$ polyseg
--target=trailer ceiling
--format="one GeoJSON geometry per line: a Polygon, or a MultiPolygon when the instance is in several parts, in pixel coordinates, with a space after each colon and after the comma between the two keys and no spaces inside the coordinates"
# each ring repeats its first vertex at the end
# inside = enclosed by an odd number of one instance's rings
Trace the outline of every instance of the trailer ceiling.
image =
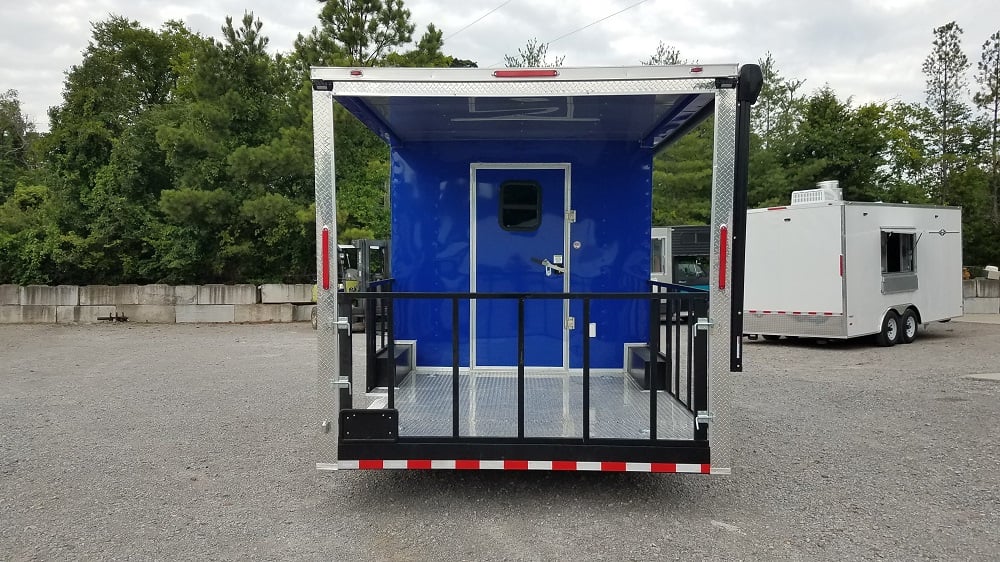
{"type": "Polygon", "coordinates": [[[588,141],[633,142],[651,150],[664,147],[713,113],[717,81],[736,76],[736,65],[721,65],[702,75],[703,67],[626,67],[611,69],[559,69],[558,78],[514,81],[494,78],[490,69],[313,69],[313,89],[330,91],[333,97],[383,139],[393,145],[411,142],[526,141],[588,141]],[[692,68],[700,75],[692,79],[692,68]]]}

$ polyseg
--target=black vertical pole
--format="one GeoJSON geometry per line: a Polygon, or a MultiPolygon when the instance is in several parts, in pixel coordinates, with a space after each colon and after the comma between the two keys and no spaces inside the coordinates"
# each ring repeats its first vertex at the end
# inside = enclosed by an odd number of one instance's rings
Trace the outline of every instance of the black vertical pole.
{"type": "Polygon", "coordinates": [[[759,66],[751,64],[740,67],[737,89],[736,157],[734,175],[733,215],[732,224],[731,321],[730,370],[734,372],[742,372],[742,352],[746,227],[746,216],[748,200],[749,153],[751,129],[751,106],[756,101],[761,89],[763,81],[762,73],[759,66]]]}
{"type": "Polygon", "coordinates": [[[459,348],[459,303],[458,298],[452,298],[452,406],[452,423],[453,437],[458,437],[460,429],[459,424],[459,348]]]}
{"type": "MultiPolygon", "coordinates": [[[[693,354],[695,333],[695,324],[694,299],[687,301],[686,307],[687,315],[687,368],[686,375],[687,381],[686,398],[684,403],[690,411],[692,406],[693,382],[693,377],[695,358],[693,354]]],[[[678,330],[680,327],[679,312],[678,314],[678,330]]]]}
{"type": "Polygon", "coordinates": [[[589,329],[590,321],[590,298],[584,298],[583,303],[583,315],[582,313],[583,324],[586,328],[583,333],[583,394],[582,398],[583,410],[583,441],[587,442],[590,437],[590,360],[590,333],[589,329]]]}
{"type": "MultiPolygon", "coordinates": [[[[381,384],[380,375],[378,371],[377,346],[377,335],[375,331],[374,320],[374,299],[364,299],[364,313],[366,356],[366,390],[370,391],[381,384]]],[[[348,328],[348,333],[353,332],[353,310],[351,304],[354,299],[350,298],[345,298],[346,307],[342,310],[347,310],[348,328]]],[[[350,293],[344,293],[345,296],[350,293]]]]}
{"type": "MultiPolygon", "coordinates": [[[[344,330],[336,326],[339,350],[339,372],[341,376],[346,376],[349,380],[353,380],[353,351],[351,329],[344,330]]],[[[352,397],[349,388],[340,387],[340,405],[341,409],[348,409],[352,408],[352,397]]],[[[348,310],[350,307],[350,300],[343,298],[344,293],[336,293],[335,298],[339,298],[338,307],[338,311],[344,310],[345,302],[348,310]]]]}
{"type": "Polygon", "coordinates": [[[525,359],[524,355],[525,319],[525,299],[523,296],[518,298],[518,328],[517,351],[517,366],[518,370],[517,387],[517,432],[518,438],[524,439],[525,427],[525,414],[524,410],[525,400],[525,359]]]}
{"type": "MultiPolygon", "coordinates": [[[[693,326],[689,329],[695,330],[694,341],[694,371],[693,396],[690,402],[692,412],[696,414],[700,411],[707,411],[708,407],[708,332],[693,326]]],[[[699,298],[695,303],[695,313],[697,317],[707,317],[709,308],[706,294],[704,298],[699,298]]],[[[694,434],[696,440],[704,441],[708,439],[707,425],[696,426],[694,434]]]]}
{"type": "Polygon", "coordinates": [[[649,404],[650,440],[657,440],[657,381],[660,370],[659,351],[660,330],[658,306],[654,306],[654,300],[648,300],[649,312],[649,331],[648,344],[649,360],[647,364],[647,369],[650,395],[649,404]]]}
{"type": "Polygon", "coordinates": [[[388,336],[388,355],[387,359],[388,369],[388,408],[391,409],[395,408],[394,399],[395,397],[394,390],[396,382],[396,363],[394,339],[393,320],[393,305],[394,299],[390,296],[386,301],[386,313],[387,321],[386,321],[388,336]]]}

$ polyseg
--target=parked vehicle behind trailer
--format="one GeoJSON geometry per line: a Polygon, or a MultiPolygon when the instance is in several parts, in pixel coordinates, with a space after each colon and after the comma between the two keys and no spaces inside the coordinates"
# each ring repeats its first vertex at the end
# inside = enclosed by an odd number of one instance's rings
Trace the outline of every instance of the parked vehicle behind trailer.
{"type": "Polygon", "coordinates": [[[772,339],[783,336],[841,339],[872,335],[882,347],[915,340],[920,326],[949,320],[963,315],[961,208],[950,207],[842,201],[837,182],[822,182],[817,189],[793,192],[791,205],[748,211],[745,294],[744,334],[772,339]]]}

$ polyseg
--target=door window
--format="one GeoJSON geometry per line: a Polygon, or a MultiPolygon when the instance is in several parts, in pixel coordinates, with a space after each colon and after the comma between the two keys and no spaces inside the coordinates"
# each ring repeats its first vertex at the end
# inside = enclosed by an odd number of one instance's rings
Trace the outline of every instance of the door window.
{"type": "Polygon", "coordinates": [[[500,190],[500,210],[499,214],[500,226],[506,231],[533,231],[538,229],[541,223],[541,191],[540,186],[537,182],[517,181],[509,181],[502,184],[500,190]]]}

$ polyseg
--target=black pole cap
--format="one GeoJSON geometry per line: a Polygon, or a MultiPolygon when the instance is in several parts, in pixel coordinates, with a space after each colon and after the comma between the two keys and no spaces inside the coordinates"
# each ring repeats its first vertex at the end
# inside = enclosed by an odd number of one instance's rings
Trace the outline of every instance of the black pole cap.
{"type": "Polygon", "coordinates": [[[755,64],[747,64],[740,67],[738,82],[737,99],[741,102],[748,102],[752,104],[756,102],[762,88],[763,82],[762,72],[759,65],[755,64]]]}

